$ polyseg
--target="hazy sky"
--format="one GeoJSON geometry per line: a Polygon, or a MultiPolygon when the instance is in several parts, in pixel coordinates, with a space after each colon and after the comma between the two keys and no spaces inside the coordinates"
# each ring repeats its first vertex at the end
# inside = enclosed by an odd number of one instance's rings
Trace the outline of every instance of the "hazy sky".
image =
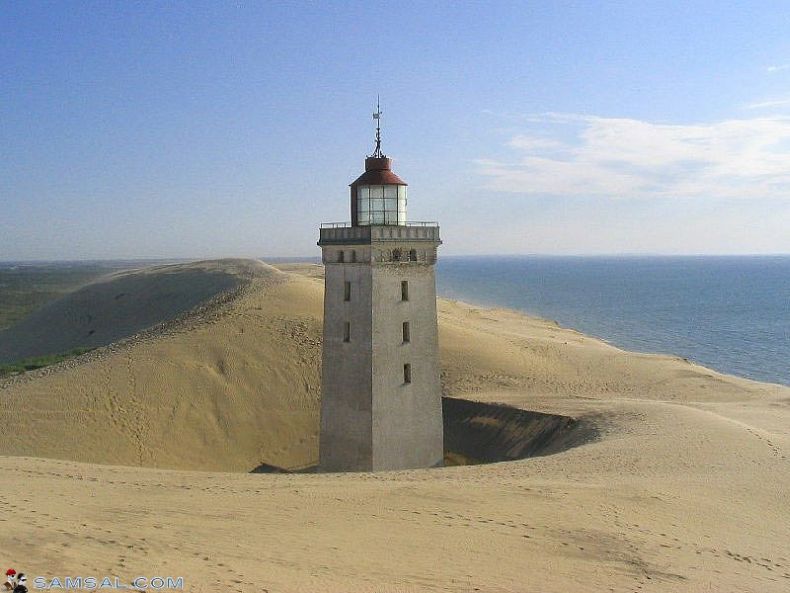
{"type": "Polygon", "coordinates": [[[147,3],[103,2],[5,2],[0,5],[0,260],[45,259],[315,255],[319,222],[349,220],[347,184],[360,174],[373,140],[371,113],[377,92],[382,95],[384,150],[395,159],[395,171],[409,183],[409,218],[441,222],[445,253],[790,253],[790,3],[750,2],[727,8],[722,2],[518,2],[147,3]]]}

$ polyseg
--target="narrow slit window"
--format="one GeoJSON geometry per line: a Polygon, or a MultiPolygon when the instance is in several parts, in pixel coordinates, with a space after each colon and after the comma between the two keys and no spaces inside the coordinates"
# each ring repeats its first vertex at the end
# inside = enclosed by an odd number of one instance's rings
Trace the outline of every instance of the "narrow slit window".
{"type": "Polygon", "coordinates": [[[344,284],[344,301],[348,302],[349,301],[351,300],[351,282],[349,281],[345,281],[344,284]]]}
{"type": "Polygon", "coordinates": [[[345,259],[344,254],[345,256],[344,251],[340,250],[338,253],[338,262],[340,263],[344,263],[345,259]]]}
{"type": "Polygon", "coordinates": [[[356,263],[357,259],[356,252],[356,250],[351,250],[350,255],[350,259],[351,263],[356,263]]]}
{"type": "Polygon", "coordinates": [[[403,365],[404,384],[410,384],[412,381],[411,364],[407,363],[403,365]]]}
{"type": "Polygon", "coordinates": [[[350,322],[344,322],[343,335],[343,341],[346,342],[350,342],[350,322]]]}
{"type": "Polygon", "coordinates": [[[409,260],[412,261],[417,261],[418,259],[417,254],[417,250],[415,249],[411,249],[409,252],[409,260]]]}
{"type": "Polygon", "coordinates": [[[410,324],[408,321],[404,321],[402,325],[402,340],[405,344],[406,343],[410,342],[410,324]]]}
{"type": "Polygon", "coordinates": [[[408,281],[402,281],[401,284],[401,300],[404,301],[408,301],[409,299],[409,288],[408,281]]]}

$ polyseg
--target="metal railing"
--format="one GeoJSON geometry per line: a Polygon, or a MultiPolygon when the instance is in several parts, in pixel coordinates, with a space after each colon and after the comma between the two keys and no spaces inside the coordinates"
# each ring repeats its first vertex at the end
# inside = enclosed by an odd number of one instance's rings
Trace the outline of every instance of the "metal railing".
{"type": "MultiPolygon", "coordinates": [[[[437,227],[439,226],[438,222],[432,221],[410,221],[404,224],[391,224],[387,225],[383,224],[357,225],[360,227],[376,227],[380,226],[397,227],[437,227]]],[[[337,222],[321,223],[319,228],[351,228],[352,226],[351,222],[347,221],[345,222],[337,222]]]]}

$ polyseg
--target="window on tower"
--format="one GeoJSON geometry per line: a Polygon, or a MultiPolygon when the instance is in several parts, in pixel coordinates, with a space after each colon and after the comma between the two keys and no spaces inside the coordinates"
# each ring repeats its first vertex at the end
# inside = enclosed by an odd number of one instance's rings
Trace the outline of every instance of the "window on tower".
{"type": "Polygon", "coordinates": [[[345,281],[344,284],[344,301],[348,302],[349,301],[351,300],[351,282],[349,281],[345,281]]]}
{"type": "Polygon", "coordinates": [[[403,371],[404,383],[409,385],[412,381],[412,373],[411,364],[407,363],[403,365],[403,371]]]}
{"type": "Polygon", "coordinates": [[[410,324],[407,320],[402,323],[402,339],[403,343],[409,343],[410,341],[410,324]]]}
{"type": "Polygon", "coordinates": [[[401,300],[404,301],[408,301],[409,299],[409,288],[408,281],[402,281],[401,284],[401,300]]]}
{"type": "Polygon", "coordinates": [[[343,333],[343,342],[347,342],[346,343],[350,342],[350,322],[344,322],[343,333]]]}

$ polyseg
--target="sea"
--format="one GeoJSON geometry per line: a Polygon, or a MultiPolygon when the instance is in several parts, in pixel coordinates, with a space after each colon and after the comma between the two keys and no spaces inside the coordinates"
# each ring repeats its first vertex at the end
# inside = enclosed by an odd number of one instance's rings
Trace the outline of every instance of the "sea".
{"type": "Polygon", "coordinates": [[[532,256],[448,257],[439,258],[437,269],[437,286],[440,296],[482,305],[506,307],[555,321],[562,325],[602,339],[623,349],[640,352],[674,354],[722,372],[757,380],[790,385],[790,256],[665,256],[579,257],[532,256]]]}

